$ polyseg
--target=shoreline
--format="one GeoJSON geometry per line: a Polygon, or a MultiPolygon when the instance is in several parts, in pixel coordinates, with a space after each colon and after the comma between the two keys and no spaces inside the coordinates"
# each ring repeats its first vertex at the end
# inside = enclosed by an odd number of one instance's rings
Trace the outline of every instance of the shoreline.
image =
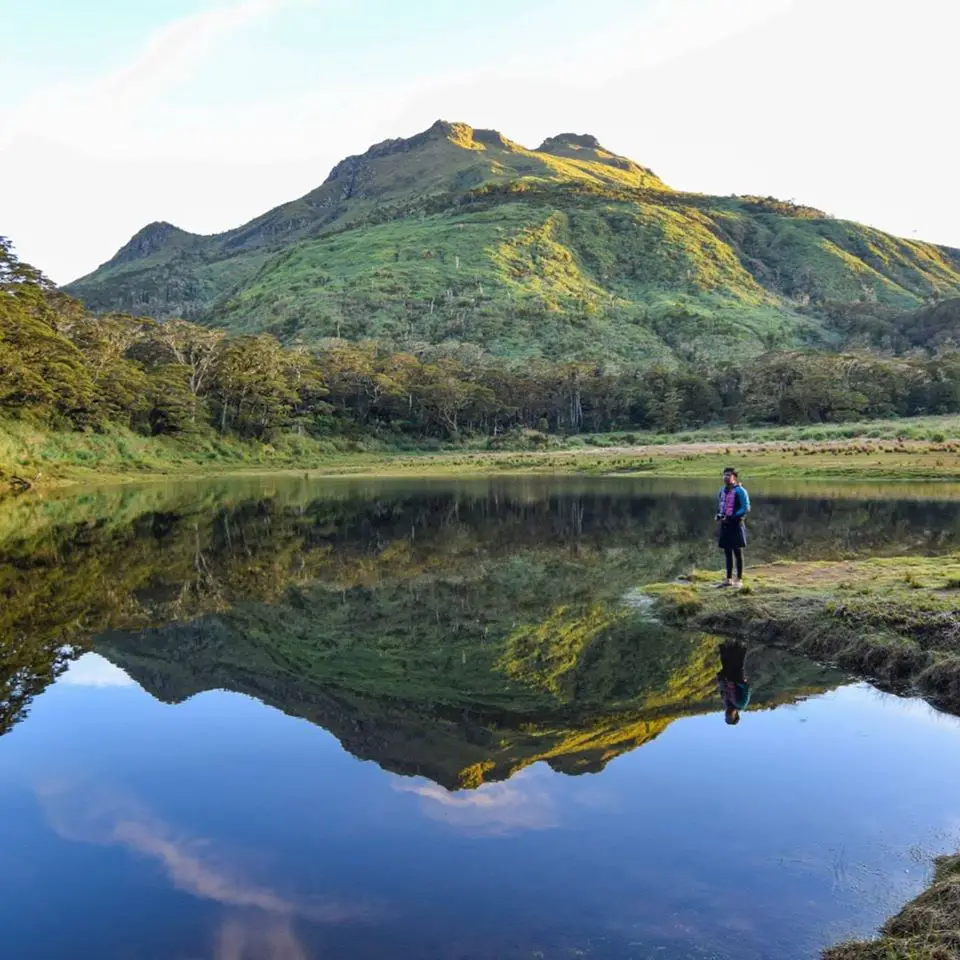
{"type": "Polygon", "coordinates": [[[954,960],[960,953],[960,855],[938,857],[934,862],[934,874],[930,885],[884,924],[875,939],[851,941],[826,949],[822,953],[823,960],[954,960]]]}
{"type": "Polygon", "coordinates": [[[714,634],[744,638],[839,666],[892,693],[921,695],[939,709],[960,715],[960,553],[936,557],[902,556],[843,561],[779,561],[747,569],[743,591],[716,590],[719,574],[694,570],[685,581],[647,585],[644,590],[653,597],[655,610],[667,621],[714,634]]]}
{"type": "Polygon", "coordinates": [[[183,450],[175,460],[124,460],[106,455],[90,467],[43,457],[29,463],[0,463],[0,477],[8,490],[13,477],[21,477],[36,491],[104,483],[145,482],[302,473],[311,478],[351,476],[370,477],[549,475],[713,479],[727,462],[735,463],[746,481],[767,478],[840,481],[960,483],[960,444],[923,441],[888,442],[870,446],[857,439],[812,443],[804,441],[768,441],[672,443],[531,451],[479,451],[475,450],[351,452],[312,451],[299,457],[287,451],[258,450],[256,461],[235,457],[216,459],[203,452],[183,450]]]}
{"type": "Polygon", "coordinates": [[[203,429],[174,436],[145,436],[114,424],[95,432],[53,429],[27,420],[0,419],[0,492],[17,488],[51,489],[73,485],[300,472],[315,476],[373,476],[547,474],[717,478],[723,466],[734,462],[747,482],[767,477],[838,480],[960,482],[960,415],[788,426],[710,426],[673,433],[626,431],[567,435],[518,430],[492,437],[466,437],[459,441],[408,437],[387,431],[323,436],[282,432],[269,442],[242,440],[203,429]]]}

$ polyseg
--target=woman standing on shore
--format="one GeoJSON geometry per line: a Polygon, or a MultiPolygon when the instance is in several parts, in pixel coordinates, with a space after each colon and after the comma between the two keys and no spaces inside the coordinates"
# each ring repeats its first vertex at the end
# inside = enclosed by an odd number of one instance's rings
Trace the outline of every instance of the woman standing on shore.
{"type": "Polygon", "coordinates": [[[718,531],[718,546],[725,552],[726,566],[726,579],[717,586],[738,589],[742,588],[743,566],[743,549],[747,546],[745,518],[750,509],[750,499],[747,491],[739,482],[737,472],[733,467],[727,467],[723,473],[723,486],[718,495],[716,516],[718,531]],[[736,576],[734,576],[734,563],[736,567],[736,576]]]}

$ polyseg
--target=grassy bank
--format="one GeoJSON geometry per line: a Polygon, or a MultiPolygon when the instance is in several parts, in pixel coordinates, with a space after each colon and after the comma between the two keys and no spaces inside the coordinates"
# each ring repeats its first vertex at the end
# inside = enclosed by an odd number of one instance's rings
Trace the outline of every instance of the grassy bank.
{"type": "Polygon", "coordinates": [[[932,416],[786,426],[762,425],[716,425],[670,433],[657,433],[646,431],[630,431],[574,436],[561,441],[571,446],[585,445],[590,446],[657,445],[676,443],[708,443],[823,442],[857,439],[874,440],[912,440],[941,442],[960,438],[960,415],[932,416]]]}
{"type": "Polygon", "coordinates": [[[0,423],[0,480],[6,486],[15,475],[39,487],[111,479],[147,479],[151,477],[199,477],[218,474],[324,468],[336,472],[341,468],[361,471],[384,460],[386,447],[375,440],[319,439],[286,434],[271,445],[206,434],[178,439],[167,437],[145,437],[118,426],[95,432],[53,431],[19,421],[0,423]]]}
{"type": "Polygon", "coordinates": [[[811,428],[762,428],[734,431],[717,429],[674,435],[622,434],[557,437],[530,433],[497,439],[444,445],[389,436],[313,438],[286,433],[270,444],[241,441],[205,433],[183,438],[145,437],[115,426],[98,433],[52,431],[20,421],[0,423],[0,480],[5,488],[15,476],[41,486],[128,478],[181,477],[294,469],[326,474],[407,475],[473,475],[505,473],[714,477],[726,461],[736,462],[745,478],[766,477],[891,480],[960,480],[960,418],[928,418],[921,420],[811,428]]]}
{"type": "Polygon", "coordinates": [[[824,952],[824,960],[953,960],[960,955],[960,856],[938,858],[936,863],[934,880],[931,886],[884,925],[880,936],[876,940],[843,944],[824,952]]]}
{"type": "Polygon", "coordinates": [[[855,440],[818,443],[781,441],[775,442],[671,443],[654,445],[583,450],[551,450],[540,452],[453,452],[416,456],[394,456],[381,465],[381,472],[424,472],[453,474],[504,473],[566,473],[588,475],[637,475],[659,477],[716,478],[726,463],[735,463],[744,479],[763,477],[787,477],[799,479],[941,480],[960,481],[960,443],[915,441],[865,442],[855,440]]]}
{"type": "Polygon", "coordinates": [[[704,630],[773,644],[855,672],[894,692],[915,692],[954,712],[960,712],[960,621],[956,615],[960,604],[960,555],[944,557],[901,557],[831,562],[779,562],[748,570],[747,588],[740,592],[715,589],[719,576],[694,571],[689,581],[649,586],[663,617],[704,630]]]}

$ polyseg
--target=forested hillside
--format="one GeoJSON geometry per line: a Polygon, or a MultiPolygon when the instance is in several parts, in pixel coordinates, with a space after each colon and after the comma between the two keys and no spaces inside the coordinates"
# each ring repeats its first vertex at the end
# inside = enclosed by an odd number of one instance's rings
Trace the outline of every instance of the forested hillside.
{"type": "Polygon", "coordinates": [[[230,437],[269,443],[283,433],[312,438],[455,439],[482,433],[494,439],[525,427],[541,432],[646,428],[666,431],[718,421],[787,424],[960,411],[960,299],[906,314],[880,306],[834,307],[834,324],[844,337],[842,351],[768,351],[746,364],[732,362],[651,364],[645,359],[615,363],[542,359],[516,364],[466,345],[426,346],[400,353],[374,341],[325,340],[314,346],[284,346],[270,334],[237,336],[182,320],[155,321],[123,314],[94,315],[51,285],[36,269],[17,260],[8,241],[0,240],[0,415],[63,430],[101,431],[112,424],[144,435],[180,438],[230,437]]]}
{"type": "Polygon", "coordinates": [[[94,310],[192,319],[236,333],[272,333],[286,344],[318,344],[329,338],[374,339],[389,352],[419,353],[429,345],[470,344],[503,359],[616,360],[633,364],[713,363],[761,355],[773,349],[837,348],[843,338],[834,307],[854,305],[902,312],[960,294],[960,251],[893,237],[859,224],[832,219],[818,210],[766,198],[707,196],[674,191],[648,170],[603,148],[593,137],[563,134],[530,151],[494,132],[440,122],[413,138],[387,141],[338,164],[321,187],[234,230],[214,236],[193,235],[164,222],[147,226],[102,267],[66,288],[94,310]]]}

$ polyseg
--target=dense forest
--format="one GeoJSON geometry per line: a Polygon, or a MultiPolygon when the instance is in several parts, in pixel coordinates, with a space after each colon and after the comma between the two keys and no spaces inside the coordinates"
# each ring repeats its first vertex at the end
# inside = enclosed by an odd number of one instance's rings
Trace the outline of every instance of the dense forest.
{"type": "Polygon", "coordinates": [[[162,322],[121,314],[93,315],[14,254],[10,241],[0,238],[0,413],[58,429],[94,431],[115,423],[145,435],[189,436],[200,432],[268,442],[284,431],[313,436],[364,436],[455,439],[477,434],[497,438],[518,430],[568,433],[636,428],[669,431],[716,422],[788,424],[835,422],[859,418],[960,412],[960,301],[947,301],[906,314],[877,304],[834,304],[833,321],[846,337],[840,352],[772,351],[745,362],[597,363],[536,360],[515,364],[468,344],[446,344],[398,354],[375,341],[326,340],[316,344],[285,346],[269,334],[236,336],[178,319],[162,322]]]}

